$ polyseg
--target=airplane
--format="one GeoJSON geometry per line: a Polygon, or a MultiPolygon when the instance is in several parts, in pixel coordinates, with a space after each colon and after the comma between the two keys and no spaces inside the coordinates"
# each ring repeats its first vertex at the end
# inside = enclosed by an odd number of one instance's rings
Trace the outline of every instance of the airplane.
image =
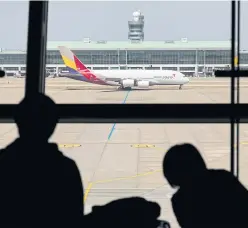
{"type": "Polygon", "coordinates": [[[64,46],[59,46],[58,48],[65,64],[68,70],[64,72],[60,72],[59,76],[67,77],[72,79],[100,85],[119,86],[117,90],[130,90],[134,87],[141,88],[149,88],[149,86],[158,85],[178,85],[181,90],[183,85],[189,82],[189,79],[183,74],[181,72],[169,70],[89,70],[79,59],[71,50],[64,46]]]}

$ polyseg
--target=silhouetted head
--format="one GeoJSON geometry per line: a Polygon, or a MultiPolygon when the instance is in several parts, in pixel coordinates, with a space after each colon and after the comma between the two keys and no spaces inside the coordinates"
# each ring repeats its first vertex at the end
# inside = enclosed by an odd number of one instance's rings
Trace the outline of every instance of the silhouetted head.
{"type": "Polygon", "coordinates": [[[57,107],[53,100],[47,96],[40,93],[34,97],[30,98],[24,98],[19,104],[15,113],[15,121],[18,127],[19,133],[21,139],[26,140],[38,142],[43,142],[47,141],[54,131],[55,128],[58,121],[58,116],[57,107]]]}
{"type": "Polygon", "coordinates": [[[5,76],[5,72],[4,71],[0,69],[0,77],[4,77],[5,76]]]}
{"type": "Polygon", "coordinates": [[[169,149],[164,158],[163,163],[163,169],[164,175],[172,187],[181,187],[188,184],[192,183],[197,177],[201,175],[205,172],[207,168],[205,163],[200,153],[197,148],[190,144],[181,144],[173,146],[169,149]]]}

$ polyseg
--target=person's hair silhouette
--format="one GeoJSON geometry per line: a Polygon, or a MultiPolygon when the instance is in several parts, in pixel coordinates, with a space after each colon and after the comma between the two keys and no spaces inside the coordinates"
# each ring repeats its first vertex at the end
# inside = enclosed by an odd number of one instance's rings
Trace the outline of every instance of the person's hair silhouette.
{"type": "Polygon", "coordinates": [[[176,145],[170,148],[164,157],[163,166],[164,175],[172,187],[180,187],[183,185],[187,185],[189,184],[189,180],[193,178],[193,177],[200,176],[206,171],[207,171],[206,165],[202,157],[197,149],[193,145],[189,144],[184,144],[180,145],[176,145]]]}
{"type": "Polygon", "coordinates": [[[174,212],[181,227],[186,228],[191,227],[189,228],[209,227],[213,228],[246,227],[248,226],[248,218],[247,214],[248,208],[248,192],[244,187],[230,172],[223,170],[215,170],[207,169],[206,165],[199,151],[193,145],[185,143],[171,147],[165,155],[163,162],[163,167],[164,175],[172,187],[178,187],[177,191],[172,198],[172,204],[174,212]]]}
{"type": "Polygon", "coordinates": [[[20,137],[24,140],[28,140],[32,143],[32,140],[42,142],[46,142],[53,133],[59,118],[58,119],[58,114],[57,107],[53,100],[47,96],[39,93],[35,97],[29,98],[24,98],[17,107],[15,114],[15,121],[18,127],[20,137]]]}
{"type": "Polygon", "coordinates": [[[19,131],[20,137],[5,148],[0,152],[0,226],[5,227],[11,227],[15,226],[20,227],[82,227],[84,210],[83,203],[83,187],[79,171],[74,161],[62,154],[55,143],[49,143],[48,140],[55,128],[58,120],[58,115],[56,105],[50,98],[42,94],[38,94],[31,98],[24,98],[18,106],[14,115],[19,131]]]}
{"type": "Polygon", "coordinates": [[[5,75],[5,71],[4,71],[0,69],[0,77],[4,77],[5,75]]]}

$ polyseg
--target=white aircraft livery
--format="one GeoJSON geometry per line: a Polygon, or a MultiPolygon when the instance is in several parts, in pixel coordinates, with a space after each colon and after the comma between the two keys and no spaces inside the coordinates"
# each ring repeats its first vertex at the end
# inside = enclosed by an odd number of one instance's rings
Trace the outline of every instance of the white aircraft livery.
{"type": "Polygon", "coordinates": [[[189,79],[183,74],[181,72],[169,70],[96,70],[92,71],[87,68],[77,57],[73,52],[66,47],[62,46],[58,46],[59,50],[63,60],[68,70],[68,71],[59,73],[61,77],[62,76],[77,80],[84,81],[90,83],[102,85],[119,86],[119,89],[130,89],[134,87],[141,88],[147,88],[154,85],[178,85],[181,90],[183,85],[189,82],[189,79]]]}

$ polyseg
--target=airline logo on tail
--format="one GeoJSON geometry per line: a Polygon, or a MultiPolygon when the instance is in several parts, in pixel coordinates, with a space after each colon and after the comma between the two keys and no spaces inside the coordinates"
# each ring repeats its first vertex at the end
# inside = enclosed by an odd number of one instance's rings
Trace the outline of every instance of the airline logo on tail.
{"type": "Polygon", "coordinates": [[[85,80],[92,83],[105,84],[102,80],[101,80],[86,67],[78,58],[73,52],[66,47],[62,46],[59,46],[60,53],[65,64],[71,71],[72,72],[76,73],[80,73],[85,80]]]}

